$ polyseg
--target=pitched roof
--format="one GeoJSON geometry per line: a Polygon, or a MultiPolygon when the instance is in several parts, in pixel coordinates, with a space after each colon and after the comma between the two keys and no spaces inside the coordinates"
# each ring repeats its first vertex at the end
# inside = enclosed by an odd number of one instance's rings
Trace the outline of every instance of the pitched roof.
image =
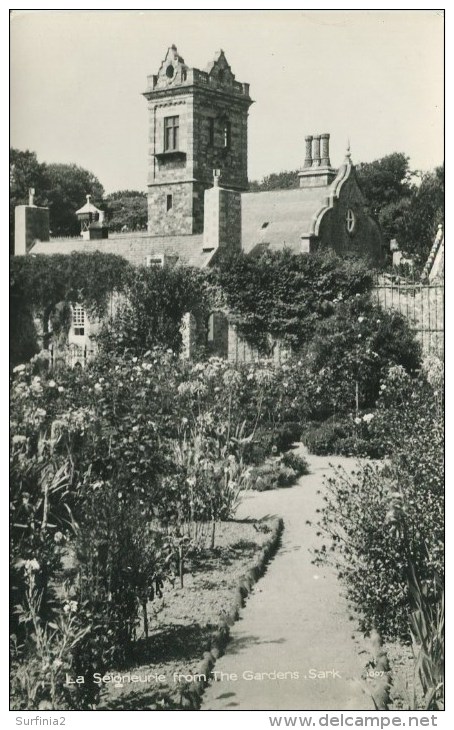
{"type": "Polygon", "coordinates": [[[262,248],[277,249],[288,248],[297,253],[301,253],[301,237],[310,235],[311,224],[318,211],[326,204],[325,200],[330,193],[331,185],[320,187],[270,191],[254,193],[246,193],[242,195],[242,247],[247,254],[260,243],[262,248]]]}
{"type": "Polygon", "coordinates": [[[146,233],[130,233],[128,234],[110,234],[109,239],[93,240],[84,240],[80,238],[60,239],[54,239],[47,242],[37,241],[29,253],[36,254],[68,254],[74,252],[91,252],[97,250],[122,256],[131,263],[135,265],[145,265],[147,256],[163,254],[174,257],[185,264],[202,268],[206,266],[213,255],[213,251],[203,251],[203,235],[178,235],[169,237],[157,236],[151,236],[146,233]]]}
{"type": "Polygon", "coordinates": [[[94,214],[103,212],[95,206],[90,200],[91,195],[86,195],[87,201],[81,208],[76,211],[76,215],[91,213],[94,214]]]}

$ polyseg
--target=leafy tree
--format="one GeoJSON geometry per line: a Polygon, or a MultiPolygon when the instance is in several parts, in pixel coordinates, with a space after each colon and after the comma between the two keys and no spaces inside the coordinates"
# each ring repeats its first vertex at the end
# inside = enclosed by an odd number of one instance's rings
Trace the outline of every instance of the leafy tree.
{"type": "Polygon", "coordinates": [[[361,188],[367,200],[371,214],[375,216],[381,225],[386,241],[396,237],[401,248],[413,256],[420,265],[424,264],[430,251],[438,225],[443,222],[444,198],[444,165],[438,167],[432,172],[423,173],[409,171],[409,159],[404,153],[394,153],[374,161],[358,165],[356,169],[361,188]],[[421,184],[415,184],[418,176],[421,184]]]}
{"type": "Polygon", "coordinates": [[[360,163],[356,168],[359,184],[367,200],[370,214],[377,219],[381,226],[385,240],[389,242],[392,238],[398,238],[400,245],[405,234],[409,206],[414,190],[414,186],[412,182],[413,173],[409,170],[409,159],[404,153],[394,153],[368,163],[360,163]]]}
{"type": "Polygon", "coordinates": [[[50,164],[45,166],[45,175],[43,196],[49,209],[51,231],[53,235],[77,235],[80,231],[80,225],[75,215],[76,211],[85,203],[87,194],[91,194],[93,204],[100,206],[102,202],[104,191],[103,187],[94,174],[74,164],[50,164]]]}
{"type": "Polygon", "coordinates": [[[298,170],[291,171],[283,171],[279,173],[273,173],[265,177],[260,181],[251,181],[249,184],[249,191],[254,192],[287,189],[298,188],[299,186],[298,170]]]}
{"type": "Polygon", "coordinates": [[[110,230],[116,232],[124,230],[134,231],[135,230],[146,230],[148,214],[147,207],[147,198],[146,193],[140,191],[130,190],[116,191],[106,196],[105,200],[110,230]]]}
{"type": "Polygon", "coordinates": [[[14,209],[16,205],[28,203],[28,191],[31,186],[36,189],[35,204],[49,207],[51,233],[55,235],[76,235],[81,231],[75,213],[85,202],[87,193],[92,195],[92,202],[96,205],[101,205],[104,193],[103,187],[95,175],[87,170],[74,164],[39,163],[35,152],[23,151],[13,148],[10,152],[10,221],[11,241],[13,245],[14,227],[14,209]]]}
{"type": "Polygon", "coordinates": [[[405,250],[409,253],[418,257],[423,265],[426,261],[434,240],[438,225],[444,223],[444,199],[445,195],[444,176],[444,163],[432,172],[423,173],[420,186],[415,189],[409,208],[404,240],[405,250]]]}
{"type": "Polygon", "coordinates": [[[404,197],[410,196],[413,190],[412,181],[412,174],[409,169],[409,159],[404,153],[394,153],[369,163],[361,163],[356,166],[356,171],[361,188],[372,208],[372,212],[378,215],[381,208],[390,203],[394,203],[404,197]]]}

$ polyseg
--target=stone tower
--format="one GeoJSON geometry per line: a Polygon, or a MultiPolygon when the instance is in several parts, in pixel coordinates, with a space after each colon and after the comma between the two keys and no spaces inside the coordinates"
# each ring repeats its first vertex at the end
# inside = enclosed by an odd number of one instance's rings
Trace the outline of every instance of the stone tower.
{"type": "Polygon", "coordinates": [[[149,117],[148,230],[151,235],[173,235],[202,233],[204,216],[204,191],[213,186],[213,170],[220,171],[220,183],[226,190],[247,191],[247,126],[248,110],[251,103],[248,84],[236,81],[222,49],[204,71],[187,67],[175,46],[171,46],[157,74],[148,77],[148,89],[143,93],[148,101],[149,117]]]}

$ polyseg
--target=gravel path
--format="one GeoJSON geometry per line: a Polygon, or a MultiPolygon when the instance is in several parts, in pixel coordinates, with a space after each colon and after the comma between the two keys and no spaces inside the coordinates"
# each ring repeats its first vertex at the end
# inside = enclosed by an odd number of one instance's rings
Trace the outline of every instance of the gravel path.
{"type": "Polygon", "coordinates": [[[356,460],[340,457],[323,457],[309,456],[310,474],[301,478],[295,487],[260,493],[246,493],[237,517],[259,517],[275,514],[283,517],[285,524],[282,546],[248,600],[239,620],[231,629],[231,639],[225,655],[217,661],[214,669],[219,679],[212,682],[203,695],[202,710],[374,710],[372,700],[363,692],[360,678],[368,658],[365,642],[354,631],[355,623],[349,620],[349,611],[334,571],[312,565],[310,548],[317,544],[316,529],[306,524],[306,520],[317,521],[316,509],[322,506],[322,497],[316,492],[323,487],[323,475],[332,471],[328,463],[333,461],[348,470],[355,468],[356,460]],[[287,673],[284,678],[277,673],[287,673]]]}

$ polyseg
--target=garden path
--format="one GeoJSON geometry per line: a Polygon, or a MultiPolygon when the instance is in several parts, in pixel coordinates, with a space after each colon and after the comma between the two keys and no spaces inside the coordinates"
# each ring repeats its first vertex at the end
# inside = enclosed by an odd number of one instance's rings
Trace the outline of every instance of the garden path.
{"type": "Polygon", "coordinates": [[[374,710],[372,699],[363,692],[360,678],[368,658],[365,640],[354,630],[355,624],[349,621],[349,612],[346,600],[341,594],[341,587],[333,570],[314,566],[311,561],[311,549],[320,541],[313,526],[309,526],[305,521],[317,522],[316,509],[321,507],[324,475],[333,471],[330,464],[333,460],[348,470],[355,469],[356,460],[342,457],[308,457],[311,474],[301,477],[295,487],[265,492],[247,492],[237,516],[259,518],[271,513],[283,517],[285,525],[281,547],[247,601],[238,621],[231,629],[231,638],[224,656],[216,662],[214,671],[238,675],[237,681],[224,677],[219,681],[213,681],[203,695],[201,710],[374,710]],[[299,672],[299,679],[245,679],[242,672],[261,673],[273,672],[299,672]],[[328,672],[324,678],[310,678],[314,672],[328,672]]]}

